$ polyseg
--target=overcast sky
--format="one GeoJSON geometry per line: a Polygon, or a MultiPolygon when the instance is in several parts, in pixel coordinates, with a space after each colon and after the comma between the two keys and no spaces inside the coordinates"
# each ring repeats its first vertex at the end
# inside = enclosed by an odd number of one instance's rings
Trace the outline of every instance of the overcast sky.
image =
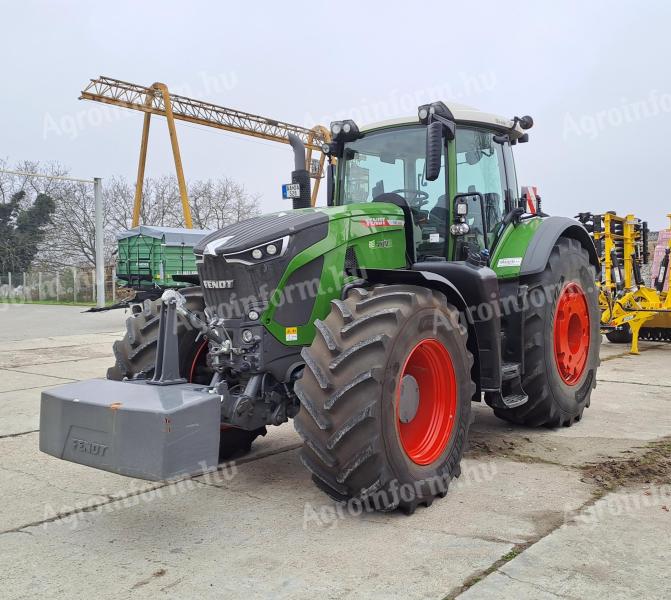
{"type": "MultiPolygon", "coordinates": [[[[176,92],[235,108],[307,126],[350,115],[363,122],[416,113],[417,100],[453,99],[505,116],[531,114],[535,121],[530,144],[515,147],[519,184],[537,184],[548,213],[572,216],[579,211],[632,211],[658,228],[666,226],[671,209],[669,139],[671,132],[671,10],[668,2],[450,2],[282,2],[262,0],[240,3],[183,1],[99,2],[2,0],[0,155],[12,163],[21,160],[59,161],[78,177],[136,176],[142,114],[76,99],[89,79],[101,75],[147,85],[160,80],[176,92]]],[[[293,160],[289,147],[207,128],[177,124],[187,179],[229,176],[262,196],[263,212],[284,209],[279,186],[288,179],[293,160]]],[[[173,173],[165,121],[153,119],[146,176],[173,173]]]]}

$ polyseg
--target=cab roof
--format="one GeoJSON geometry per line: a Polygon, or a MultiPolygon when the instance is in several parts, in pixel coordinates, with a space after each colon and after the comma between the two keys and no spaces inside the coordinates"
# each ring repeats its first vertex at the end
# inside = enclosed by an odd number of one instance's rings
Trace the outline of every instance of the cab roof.
{"type": "MultiPolygon", "coordinates": [[[[481,111],[479,109],[466,105],[454,102],[444,102],[453,115],[457,123],[462,124],[482,124],[508,130],[513,127],[513,119],[481,111]]],[[[368,124],[360,125],[358,130],[365,132],[396,125],[413,124],[419,124],[419,116],[416,114],[412,116],[401,117],[368,124]]],[[[518,123],[512,133],[514,138],[521,136],[524,132],[518,123]]]]}

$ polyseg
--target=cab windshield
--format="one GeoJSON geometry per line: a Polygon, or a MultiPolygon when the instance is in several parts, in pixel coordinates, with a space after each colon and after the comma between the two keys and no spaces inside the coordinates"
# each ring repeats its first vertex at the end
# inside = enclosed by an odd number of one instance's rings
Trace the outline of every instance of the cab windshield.
{"type": "Polygon", "coordinates": [[[425,175],[426,127],[418,125],[385,129],[366,134],[358,140],[345,144],[340,173],[339,199],[341,204],[366,203],[377,199],[383,201],[382,194],[396,194],[404,198],[412,211],[415,228],[418,255],[433,255],[444,256],[447,210],[445,198],[445,155],[443,151],[441,176],[435,181],[426,181],[425,175]]]}

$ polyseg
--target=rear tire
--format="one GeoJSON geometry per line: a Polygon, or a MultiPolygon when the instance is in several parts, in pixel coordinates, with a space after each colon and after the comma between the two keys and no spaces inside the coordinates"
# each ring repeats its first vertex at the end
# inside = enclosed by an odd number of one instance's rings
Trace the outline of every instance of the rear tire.
{"type": "Polygon", "coordinates": [[[398,507],[411,514],[419,504],[430,505],[436,496],[445,496],[451,477],[457,478],[471,420],[471,401],[476,389],[470,375],[473,359],[466,347],[466,332],[458,326],[458,312],[440,293],[414,286],[391,285],[352,289],[344,301],[333,300],[331,312],[324,321],[316,321],[317,333],[311,346],[302,352],[307,367],[294,388],[302,406],[293,423],[304,441],[300,457],[319,487],[337,501],[356,499],[370,509],[392,510],[398,507]],[[403,401],[401,397],[401,379],[403,383],[403,401]]]}
{"type": "Polygon", "coordinates": [[[497,417],[517,424],[552,427],[569,426],[581,419],[585,408],[589,407],[592,389],[596,386],[596,373],[599,362],[599,349],[601,341],[598,291],[595,284],[596,272],[587,252],[577,240],[560,237],[554,247],[544,272],[527,279],[529,305],[524,317],[524,346],[525,368],[522,385],[529,398],[525,404],[513,409],[494,409],[497,417]],[[560,332],[560,328],[565,329],[565,336],[560,332]],[[571,307],[574,302],[578,308],[571,307]]]}
{"type": "MultiPolygon", "coordinates": [[[[124,379],[149,378],[153,376],[158,337],[160,300],[155,301],[145,301],[140,312],[135,313],[126,320],[126,334],[124,338],[115,342],[113,348],[116,360],[116,364],[108,369],[107,379],[120,381],[124,379]]],[[[177,332],[180,360],[180,373],[190,382],[209,385],[213,375],[212,370],[206,365],[207,342],[196,340],[198,332],[186,326],[182,319],[178,319],[178,328],[177,332]]],[[[260,435],[266,435],[266,427],[250,431],[230,427],[222,429],[220,436],[219,461],[226,460],[249,452],[253,441],[260,435]]],[[[204,302],[201,289],[196,287],[179,290],[186,299],[186,307],[193,312],[202,316],[204,312],[204,302]]]]}

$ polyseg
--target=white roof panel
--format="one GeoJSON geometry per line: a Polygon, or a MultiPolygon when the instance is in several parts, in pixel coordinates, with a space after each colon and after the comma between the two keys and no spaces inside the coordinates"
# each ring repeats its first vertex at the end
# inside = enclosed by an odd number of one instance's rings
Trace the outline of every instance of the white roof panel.
{"type": "MultiPolygon", "coordinates": [[[[510,129],[514,123],[512,119],[489,113],[484,112],[470,106],[454,102],[445,102],[446,106],[450,109],[457,122],[466,123],[480,123],[510,129]]],[[[367,124],[358,127],[362,132],[397,125],[420,123],[417,114],[411,116],[394,118],[389,120],[367,124]]],[[[515,129],[518,135],[522,135],[525,132],[520,128],[518,123],[515,129]]]]}

